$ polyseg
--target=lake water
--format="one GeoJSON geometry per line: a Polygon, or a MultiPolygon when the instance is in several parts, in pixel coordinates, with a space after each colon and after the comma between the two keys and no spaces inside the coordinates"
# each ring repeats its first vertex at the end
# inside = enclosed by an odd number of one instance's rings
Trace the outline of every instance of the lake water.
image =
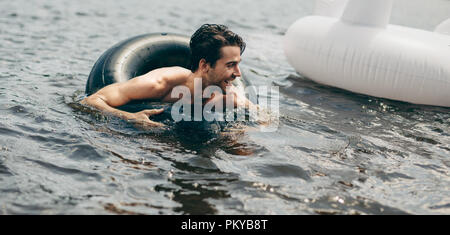
{"type": "MultiPolygon", "coordinates": [[[[123,1],[14,0],[0,3],[0,214],[405,214],[450,214],[450,108],[414,105],[356,94],[314,83],[299,76],[284,58],[281,42],[283,34],[295,20],[312,12],[315,1],[184,0],[146,1],[131,0],[123,1]],[[202,23],[223,23],[244,37],[248,44],[241,67],[248,80],[255,85],[276,85],[280,87],[280,123],[277,132],[266,133],[253,129],[237,132],[226,129],[211,135],[201,135],[192,130],[163,132],[139,130],[120,120],[84,112],[76,108],[77,97],[83,94],[88,75],[97,58],[115,43],[136,35],[154,32],[171,32],[191,35],[202,23]]],[[[450,0],[397,0],[394,6],[391,23],[429,30],[450,16],[450,0]]]]}

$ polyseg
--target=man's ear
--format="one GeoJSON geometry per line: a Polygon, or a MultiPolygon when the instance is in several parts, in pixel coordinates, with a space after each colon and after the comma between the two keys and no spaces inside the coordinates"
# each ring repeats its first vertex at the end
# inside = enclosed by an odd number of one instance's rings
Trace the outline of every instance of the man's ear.
{"type": "Polygon", "coordinates": [[[205,59],[201,59],[199,62],[199,69],[203,72],[207,73],[208,72],[210,68],[210,64],[208,62],[207,63],[205,59]]]}

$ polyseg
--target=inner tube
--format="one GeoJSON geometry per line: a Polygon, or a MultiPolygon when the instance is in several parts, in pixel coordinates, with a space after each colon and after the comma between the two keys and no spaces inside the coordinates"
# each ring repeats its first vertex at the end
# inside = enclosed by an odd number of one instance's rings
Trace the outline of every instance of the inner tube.
{"type": "Polygon", "coordinates": [[[85,93],[89,95],[108,85],[118,82],[124,82],[130,79],[145,74],[157,68],[175,66],[179,66],[190,69],[190,49],[189,44],[190,38],[183,35],[171,33],[150,33],[129,38],[115,45],[102,54],[93,67],[87,81],[85,93]]]}
{"type": "MultiPolygon", "coordinates": [[[[155,69],[163,67],[180,66],[190,70],[190,57],[191,55],[189,43],[191,38],[184,35],[170,33],[150,33],[129,38],[115,45],[102,54],[93,67],[87,80],[85,94],[90,95],[108,85],[119,82],[124,82],[135,77],[145,74],[155,69]]],[[[138,100],[117,108],[129,112],[137,112],[146,109],[150,109],[165,108],[162,114],[149,117],[153,120],[167,124],[174,123],[171,114],[171,110],[172,104],[167,103],[143,100],[138,100]]],[[[183,127],[190,126],[202,127],[199,129],[210,129],[212,124],[217,124],[218,122],[209,122],[205,121],[199,122],[185,122],[183,121],[178,123],[183,127]]],[[[239,79],[234,79],[233,84],[243,90],[247,83],[239,79]]]]}

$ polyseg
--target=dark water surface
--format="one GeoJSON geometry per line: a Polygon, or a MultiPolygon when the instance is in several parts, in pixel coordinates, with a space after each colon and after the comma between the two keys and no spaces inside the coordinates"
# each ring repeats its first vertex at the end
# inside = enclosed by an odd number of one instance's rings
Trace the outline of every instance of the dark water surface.
{"type": "MultiPolygon", "coordinates": [[[[450,108],[415,105],[370,97],[320,85],[302,78],[288,65],[281,49],[282,35],[294,21],[312,11],[314,1],[237,1],[177,1],[119,1],[18,0],[0,1],[0,214],[393,214],[450,214],[450,108]],[[267,133],[252,129],[238,132],[228,129],[200,134],[191,129],[175,128],[168,131],[142,131],[120,120],[80,110],[75,101],[83,92],[90,69],[102,52],[121,40],[140,34],[154,32],[172,32],[190,35],[202,24],[207,22],[224,23],[244,37],[249,46],[243,56],[242,70],[254,85],[280,85],[280,124],[277,132],[267,133]]],[[[393,23],[430,30],[441,21],[449,17],[450,2],[443,0],[396,1],[392,18],[393,23]]]]}

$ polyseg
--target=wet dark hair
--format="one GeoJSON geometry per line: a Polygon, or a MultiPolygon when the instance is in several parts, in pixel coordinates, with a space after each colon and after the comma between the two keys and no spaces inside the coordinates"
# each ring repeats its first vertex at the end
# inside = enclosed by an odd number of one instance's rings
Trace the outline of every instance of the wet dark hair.
{"type": "Polygon", "coordinates": [[[207,63],[210,63],[211,67],[214,67],[216,63],[221,57],[220,49],[225,46],[236,46],[240,47],[240,52],[242,56],[243,51],[244,52],[246,45],[242,38],[238,35],[229,30],[227,26],[218,24],[204,24],[193,34],[190,41],[191,57],[191,71],[194,72],[198,69],[200,59],[205,59],[207,63]]]}

